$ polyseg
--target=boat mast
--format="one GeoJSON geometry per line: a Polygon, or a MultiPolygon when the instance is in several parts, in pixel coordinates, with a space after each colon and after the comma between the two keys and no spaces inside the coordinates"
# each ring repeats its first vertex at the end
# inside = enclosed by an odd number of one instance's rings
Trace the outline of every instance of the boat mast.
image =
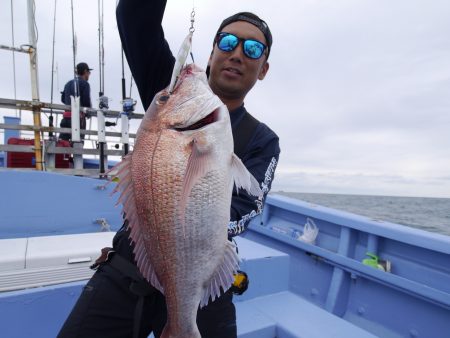
{"type": "Polygon", "coordinates": [[[41,125],[41,113],[39,103],[38,73],[37,50],[37,45],[35,27],[35,7],[34,0],[27,0],[28,20],[29,46],[31,81],[33,108],[33,121],[36,128],[34,132],[35,155],[36,161],[36,170],[43,170],[41,139],[40,129],[41,125]]]}

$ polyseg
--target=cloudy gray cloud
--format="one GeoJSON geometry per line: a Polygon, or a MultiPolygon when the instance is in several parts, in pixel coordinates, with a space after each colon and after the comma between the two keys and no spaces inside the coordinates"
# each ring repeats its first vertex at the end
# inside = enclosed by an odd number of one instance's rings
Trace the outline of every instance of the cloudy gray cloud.
{"type": "MultiPolygon", "coordinates": [[[[227,1],[226,5],[208,0],[195,0],[196,18],[193,50],[198,64],[205,67],[209,55],[213,35],[221,19],[240,10],[254,11],[268,21],[274,36],[274,43],[270,58],[270,70],[265,80],[258,83],[245,101],[248,110],[275,130],[281,138],[282,154],[273,190],[339,193],[450,197],[450,138],[448,134],[450,123],[450,7],[449,1],[329,0],[289,0],[276,3],[267,0],[227,1]]],[[[98,70],[97,3],[86,0],[76,0],[74,5],[78,43],[78,60],[85,60],[98,70]]],[[[114,15],[114,1],[105,1],[106,93],[113,98],[111,108],[120,108],[120,47],[114,15]]],[[[37,20],[39,31],[39,62],[41,99],[50,100],[51,51],[54,0],[38,0],[37,5],[37,20]]],[[[70,76],[72,66],[70,2],[59,0],[58,5],[56,55],[59,89],[70,76]]],[[[166,36],[175,51],[187,32],[192,3],[188,1],[169,0],[164,21],[166,36]]],[[[11,57],[9,53],[0,50],[0,96],[13,97],[11,57]]],[[[27,57],[17,55],[18,98],[30,98],[27,57]]],[[[16,44],[28,42],[24,9],[26,1],[15,1],[16,44]]],[[[3,32],[10,31],[9,3],[3,2],[0,17],[3,32]]],[[[98,91],[98,74],[94,71],[91,81],[93,98],[98,91]]],[[[2,34],[0,44],[10,44],[10,35],[2,34]]],[[[128,85],[130,72],[126,69],[128,85]]],[[[138,96],[135,87],[132,95],[138,96]]]]}

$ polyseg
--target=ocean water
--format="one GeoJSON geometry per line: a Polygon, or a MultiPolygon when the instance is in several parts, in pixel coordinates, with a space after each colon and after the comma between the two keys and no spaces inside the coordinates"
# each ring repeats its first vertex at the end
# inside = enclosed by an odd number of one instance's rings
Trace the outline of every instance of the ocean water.
{"type": "Polygon", "coordinates": [[[373,196],[355,195],[331,194],[309,193],[283,192],[276,192],[276,193],[315,204],[345,211],[375,219],[400,224],[433,232],[450,235],[450,198],[432,198],[410,197],[373,196]]]}

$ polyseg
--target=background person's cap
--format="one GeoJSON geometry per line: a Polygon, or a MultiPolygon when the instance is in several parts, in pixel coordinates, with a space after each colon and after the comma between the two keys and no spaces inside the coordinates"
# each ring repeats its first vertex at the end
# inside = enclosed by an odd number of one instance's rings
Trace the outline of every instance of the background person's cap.
{"type": "Polygon", "coordinates": [[[81,62],[77,64],[76,69],[78,75],[82,75],[85,71],[90,71],[94,69],[89,68],[88,64],[83,62],[81,62]]]}

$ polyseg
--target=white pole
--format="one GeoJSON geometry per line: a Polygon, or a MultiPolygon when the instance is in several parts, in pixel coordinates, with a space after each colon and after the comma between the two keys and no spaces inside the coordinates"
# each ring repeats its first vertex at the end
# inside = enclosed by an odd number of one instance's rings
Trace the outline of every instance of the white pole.
{"type": "Polygon", "coordinates": [[[121,143],[124,144],[129,144],[129,121],[128,114],[124,113],[121,113],[121,143]]]}
{"type": "Polygon", "coordinates": [[[35,17],[34,13],[35,11],[35,7],[34,0],[28,0],[28,23],[29,43],[31,47],[31,51],[30,56],[31,61],[30,65],[31,69],[32,99],[38,101],[39,101],[38,76],[38,71],[37,67],[38,63],[36,50],[37,46],[35,28],[35,17]]]}
{"type": "Polygon", "coordinates": [[[71,95],[71,119],[72,137],[72,141],[75,142],[79,142],[81,141],[80,134],[80,97],[78,96],[75,97],[71,95]]]}
{"type": "Polygon", "coordinates": [[[98,133],[98,141],[104,143],[106,142],[105,123],[105,117],[102,109],[98,109],[100,110],[97,110],[97,115],[98,133]]]}
{"type": "MultiPolygon", "coordinates": [[[[41,123],[40,108],[38,107],[39,99],[38,78],[37,45],[35,29],[35,7],[34,0],[28,0],[27,4],[28,20],[28,27],[30,50],[30,65],[31,79],[32,101],[36,104],[33,110],[33,119],[35,127],[41,127],[41,123]]],[[[35,131],[34,134],[35,154],[36,160],[36,170],[43,170],[43,160],[41,142],[41,136],[40,131],[35,131]]]]}

